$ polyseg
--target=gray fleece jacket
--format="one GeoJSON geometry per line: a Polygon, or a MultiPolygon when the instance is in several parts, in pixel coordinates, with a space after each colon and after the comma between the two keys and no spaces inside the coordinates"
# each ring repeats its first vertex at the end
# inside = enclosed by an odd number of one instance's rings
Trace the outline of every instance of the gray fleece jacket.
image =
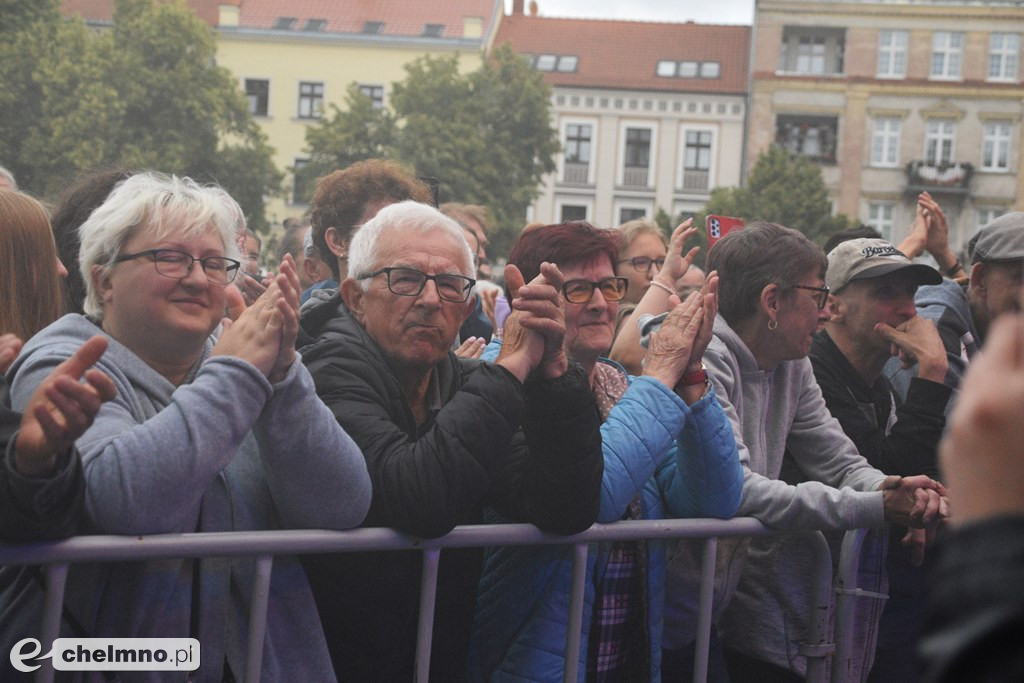
{"type": "MultiPolygon", "coordinates": [[[[703,358],[726,415],[732,423],[744,473],[743,500],[737,516],[753,516],[772,528],[787,530],[837,529],[881,526],[884,522],[882,493],[876,490],[885,475],[868,464],[828,411],[808,358],[783,362],[770,372],[761,371],[750,351],[721,315],[715,318],[714,336],[703,358]],[[792,486],[778,479],[787,446],[811,481],[792,486]]],[[[731,600],[728,623],[718,622],[727,645],[734,641],[743,651],[789,667],[787,651],[801,640],[806,629],[810,573],[782,576],[775,574],[770,551],[760,539],[721,539],[718,544],[713,614],[717,621],[731,600]],[[732,625],[743,628],[739,635],[732,625]]],[[[684,540],[679,542],[668,568],[664,647],[678,650],[696,639],[701,542],[684,540]]]]}
{"type": "MultiPolygon", "coordinates": [[[[284,380],[274,386],[253,366],[235,357],[210,357],[211,340],[185,382],[177,388],[120,343],[110,338],[108,350],[96,366],[115,380],[117,397],[102,406],[93,425],[77,441],[86,480],[86,532],[131,535],[197,531],[208,532],[292,528],[349,528],[361,523],[371,500],[370,484],[362,453],[315,394],[311,377],[299,359],[293,363],[284,380]]],[[[197,637],[201,643],[201,664],[197,680],[221,681],[225,660],[238,680],[244,676],[244,657],[254,565],[251,559],[210,558],[199,561],[173,559],[131,563],[74,565],[70,573],[64,605],[91,637],[197,637]]],[[[274,561],[262,671],[263,680],[335,680],[313,598],[301,566],[296,558],[281,556],[274,561]]],[[[12,370],[12,404],[21,408],[46,375],[101,329],[82,316],[71,313],[29,340],[12,370]]],[[[122,680],[167,680],[158,672],[123,672],[122,680]]]]}

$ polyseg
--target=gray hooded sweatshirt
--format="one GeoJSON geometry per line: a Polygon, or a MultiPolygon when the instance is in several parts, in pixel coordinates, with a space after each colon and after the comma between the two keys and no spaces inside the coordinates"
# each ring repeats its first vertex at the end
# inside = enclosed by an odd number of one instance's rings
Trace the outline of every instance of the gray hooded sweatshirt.
{"type": "MultiPolygon", "coordinates": [[[[312,379],[298,358],[282,381],[274,386],[251,364],[234,357],[210,357],[211,339],[183,385],[176,387],[112,337],[97,367],[113,379],[118,395],[102,406],[92,426],[76,441],[86,478],[86,532],[124,535],[302,528],[348,529],[361,523],[371,499],[370,483],[362,453],[315,394],[312,379]]],[[[244,675],[244,661],[254,564],[251,558],[211,558],[201,560],[177,559],[74,565],[69,574],[64,606],[91,637],[194,637],[200,640],[202,664],[196,680],[221,681],[225,661],[239,681],[244,675]]],[[[274,561],[262,669],[263,680],[335,680],[314,602],[298,559],[281,555],[274,561]]],[[[86,317],[71,313],[30,339],[12,369],[12,404],[21,409],[44,378],[92,336],[104,332],[86,317]]],[[[121,672],[121,680],[167,680],[167,672],[121,672]]]]}

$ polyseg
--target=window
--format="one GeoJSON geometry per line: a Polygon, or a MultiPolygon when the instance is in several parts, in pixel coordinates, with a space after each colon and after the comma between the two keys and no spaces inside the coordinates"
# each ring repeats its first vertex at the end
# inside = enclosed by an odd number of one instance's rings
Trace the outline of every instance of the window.
{"type": "Polygon", "coordinates": [[[575,205],[563,204],[561,207],[560,218],[560,222],[579,221],[587,220],[587,207],[583,205],[575,205]]]}
{"type": "Polygon", "coordinates": [[[385,22],[373,21],[366,21],[363,26],[362,33],[365,34],[373,34],[371,35],[379,34],[382,30],[385,22]]]}
{"type": "Polygon", "coordinates": [[[990,37],[988,79],[994,81],[1016,81],[1018,72],[1018,57],[1020,45],[1020,35],[1013,33],[993,33],[990,37]]]}
{"type": "Polygon", "coordinates": [[[292,203],[298,204],[307,203],[311,199],[315,178],[310,178],[308,173],[304,173],[303,170],[311,161],[307,158],[296,158],[294,162],[293,170],[293,192],[292,203]]]}
{"type": "Polygon", "coordinates": [[[295,17],[278,17],[272,27],[272,29],[281,30],[290,30],[294,28],[297,20],[295,17]]]}
{"type": "Polygon", "coordinates": [[[879,42],[877,72],[877,76],[881,78],[901,78],[905,77],[908,40],[908,32],[900,30],[884,30],[879,33],[879,42]]]}
{"type": "Polygon", "coordinates": [[[657,63],[656,71],[656,75],[660,77],[674,77],[676,74],[676,62],[672,61],[662,60],[657,63]]]}
{"type": "Polygon", "coordinates": [[[553,71],[557,61],[557,56],[550,54],[542,54],[537,56],[535,63],[535,69],[541,71],[553,71]]]}
{"type": "Polygon", "coordinates": [[[892,167],[897,166],[899,162],[899,148],[901,125],[901,119],[892,117],[880,117],[874,119],[871,144],[871,166],[892,167]]]}
{"type": "Polygon", "coordinates": [[[846,31],[842,29],[789,26],[784,28],[780,70],[786,72],[814,75],[842,74],[846,31]]]}
{"type": "Polygon", "coordinates": [[[360,85],[359,88],[360,93],[366,96],[371,100],[372,109],[383,109],[384,90],[382,85],[360,85]]]}
{"type": "Polygon", "coordinates": [[[299,87],[298,118],[305,119],[319,118],[322,116],[323,102],[323,91],[324,87],[322,82],[300,82],[299,87]]]}
{"type": "Polygon", "coordinates": [[[983,127],[982,160],[982,168],[991,171],[1006,171],[1009,167],[1009,161],[1011,126],[1008,122],[986,122],[983,127]]]}
{"type": "Polygon", "coordinates": [[[261,79],[245,79],[245,90],[248,103],[249,112],[254,116],[259,116],[264,117],[268,115],[269,80],[261,79]]]}
{"type": "Polygon", "coordinates": [[[698,62],[692,61],[684,61],[679,63],[678,72],[679,77],[696,77],[698,74],[698,69],[699,67],[698,62]]]}
{"type": "Polygon", "coordinates": [[[700,66],[700,78],[718,78],[720,74],[720,62],[702,62],[700,66]]]}
{"type": "Polygon", "coordinates": [[[431,24],[427,23],[424,27],[422,35],[426,37],[441,37],[444,29],[444,24],[431,24]]]}
{"type": "Polygon", "coordinates": [[[837,117],[802,115],[778,115],[777,120],[776,142],[790,153],[807,157],[812,160],[828,163],[835,163],[838,121],[837,117]]]}
{"type": "Polygon", "coordinates": [[[558,61],[556,69],[560,72],[575,72],[578,65],[578,57],[570,55],[568,56],[561,56],[558,61]]]}
{"type": "Polygon", "coordinates": [[[960,32],[935,32],[933,36],[931,71],[931,77],[938,79],[959,79],[960,75],[964,33],[960,32]]]}
{"type": "Polygon", "coordinates": [[[686,131],[683,168],[683,191],[707,191],[709,184],[709,175],[711,159],[712,135],[711,131],[699,131],[692,130],[686,131]]]}
{"type": "Polygon", "coordinates": [[[869,215],[866,224],[879,232],[884,240],[891,240],[893,227],[894,204],[887,202],[871,202],[869,205],[869,215]]]}
{"type": "Polygon", "coordinates": [[[590,124],[567,124],[566,129],[564,148],[564,178],[565,182],[587,183],[589,179],[589,163],[591,155],[592,128],[590,124]]]}
{"type": "Polygon", "coordinates": [[[926,126],[925,149],[926,164],[935,166],[952,163],[953,158],[955,122],[946,120],[929,120],[926,126]]]}
{"type": "Polygon", "coordinates": [[[978,207],[978,221],[977,225],[979,228],[986,225],[996,218],[1002,215],[1006,211],[1000,207],[978,207]]]}
{"type": "Polygon", "coordinates": [[[651,136],[651,128],[626,128],[626,135],[624,161],[624,174],[623,185],[633,187],[648,187],[648,172],[650,160],[651,136]]]}
{"type": "Polygon", "coordinates": [[[629,221],[638,219],[647,218],[647,212],[644,208],[630,207],[622,207],[619,212],[619,219],[618,224],[620,225],[629,221]]]}
{"type": "Polygon", "coordinates": [[[327,23],[326,19],[307,19],[303,29],[304,31],[313,32],[324,32],[327,23]]]}

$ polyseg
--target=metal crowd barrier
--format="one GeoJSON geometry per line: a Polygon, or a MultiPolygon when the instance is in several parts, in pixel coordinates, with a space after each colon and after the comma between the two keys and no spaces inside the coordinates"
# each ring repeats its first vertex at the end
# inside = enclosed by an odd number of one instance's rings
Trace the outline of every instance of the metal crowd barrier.
{"type": "MultiPolygon", "coordinates": [[[[620,540],[704,538],[694,682],[706,681],[717,537],[774,535],[780,533],[749,517],[729,520],[708,519],[623,521],[604,525],[597,524],[579,534],[568,536],[549,535],[528,524],[459,526],[441,539],[422,539],[384,528],[367,528],[344,531],[298,530],[173,534],[137,537],[111,536],[82,536],[55,542],[0,547],[0,564],[46,565],[46,592],[41,637],[44,652],[48,652],[58,634],[65,586],[69,563],[144,560],[163,558],[253,556],[256,566],[244,682],[256,683],[260,677],[270,578],[275,555],[420,549],[424,554],[414,681],[427,682],[440,549],[497,545],[571,545],[575,550],[563,681],[574,683],[577,679],[585,576],[589,543],[620,540]]],[[[828,637],[829,607],[832,589],[832,567],[829,546],[820,532],[808,532],[815,551],[816,570],[810,592],[816,606],[803,651],[807,654],[807,681],[825,682],[827,659],[835,649],[828,637]]],[[[37,671],[36,682],[51,683],[55,674],[49,659],[37,671]]],[[[850,623],[841,623],[837,617],[836,642],[846,642],[850,623]]],[[[844,567],[856,574],[856,557],[844,567]]],[[[831,667],[834,682],[840,667],[831,667]]],[[[859,542],[852,542],[851,549],[859,552],[859,542]]]]}

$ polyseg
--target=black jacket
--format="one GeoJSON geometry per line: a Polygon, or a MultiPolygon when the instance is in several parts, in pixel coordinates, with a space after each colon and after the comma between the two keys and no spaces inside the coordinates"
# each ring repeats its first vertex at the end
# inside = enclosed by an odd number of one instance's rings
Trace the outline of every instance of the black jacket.
{"type": "MultiPolygon", "coordinates": [[[[481,523],[485,504],[514,521],[528,522],[553,533],[570,534],[586,529],[596,520],[603,467],[599,415],[584,372],[576,365],[560,379],[522,384],[502,367],[460,359],[450,354],[434,369],[442,407],[417,427],[399,384],[376,344],[335,298],[303,313],[302,328],[312,341],[299,349],[322,399],[364,452],[373,486],[373,499],[364,526],[389,526],[426,538],[443,535],[459,524],[481,523]]],[[[421,560],[420,553],[369,553],[307,559],[307,568],[340,680],[408,680],[412,673],[421,560]]],[[[442,552],[430,680],[452,680],[462,676],[482,558],[481,549],[442,552]]]]}

